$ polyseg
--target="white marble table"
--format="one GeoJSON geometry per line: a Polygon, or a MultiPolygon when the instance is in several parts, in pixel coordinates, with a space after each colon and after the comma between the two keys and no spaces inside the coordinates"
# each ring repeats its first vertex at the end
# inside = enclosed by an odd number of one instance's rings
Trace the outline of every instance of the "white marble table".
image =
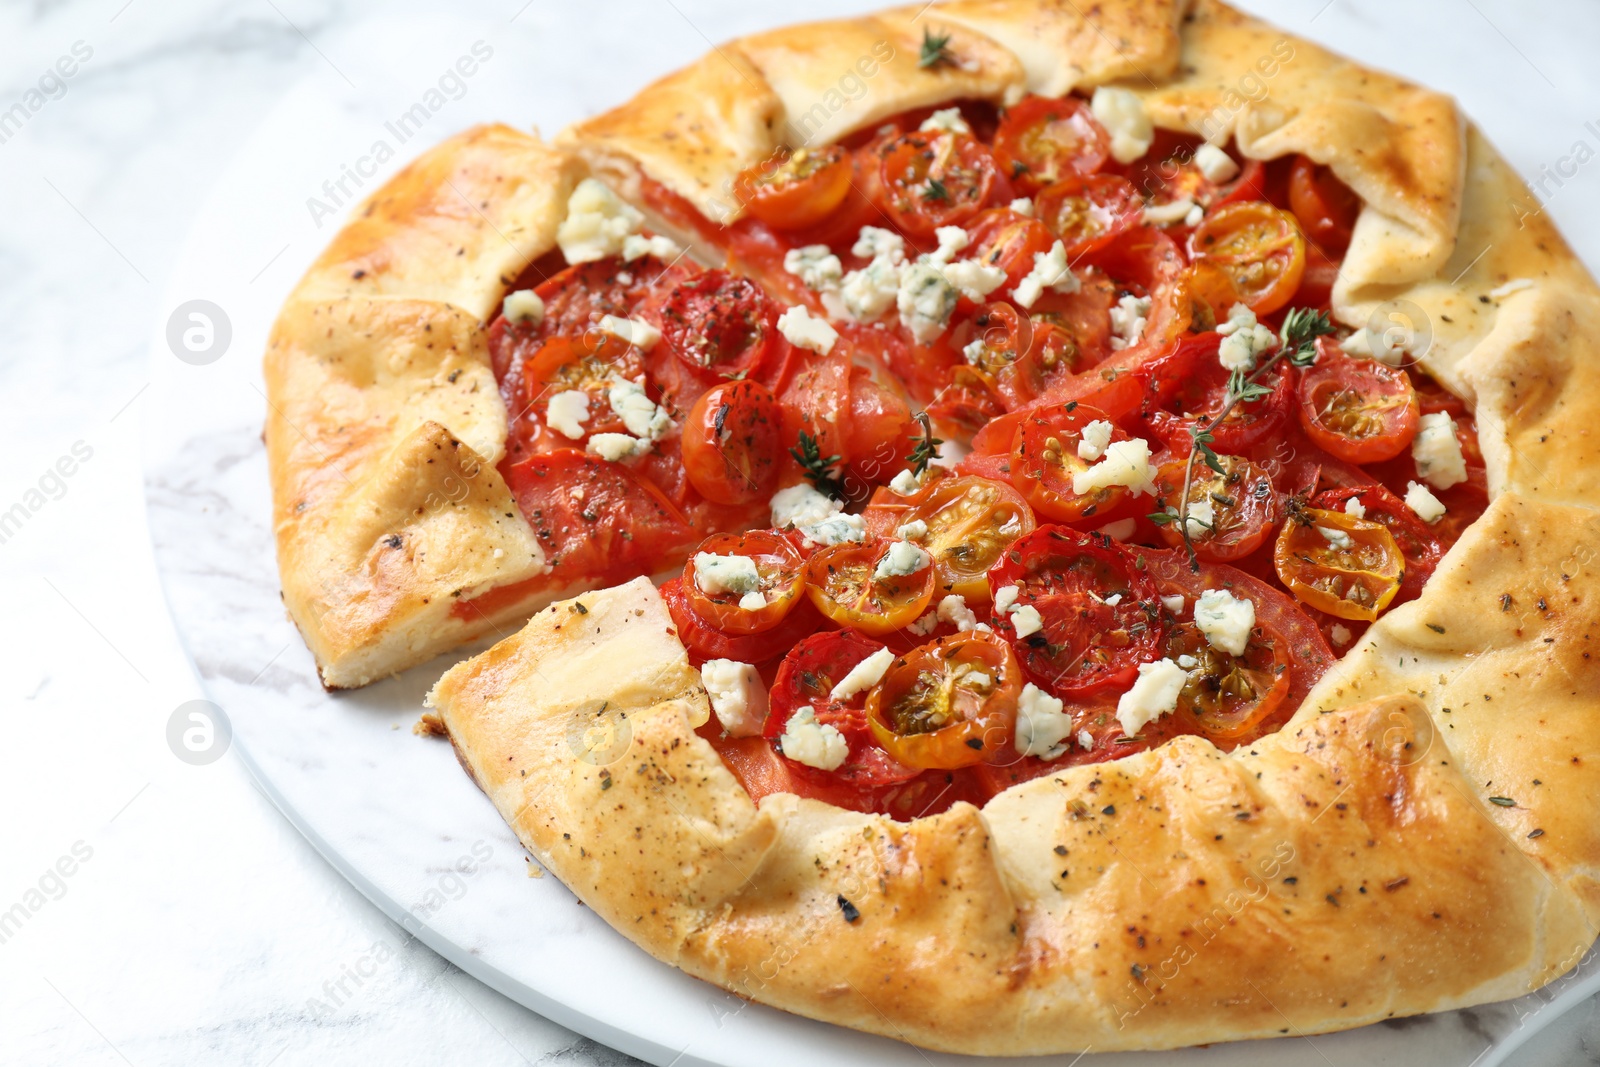
{"type": "MultiPolygon", "coordinates": [[[[225,164],[286,88],[304,78],[394,77],[406,58],[364,56],[339,30],[381,6],[269,0],[74,0],[0,5],[0,110],[38,102],[20,129],[0,128],[0,318],[10,339],[0,356],[0,423],[9,461],[0,477],[0,513],[22,503],[28,519],[0,536],[0,575],[11,609],[0,616],[0,810],[7,812],[0,856],[0,1063],[436,1063],[630,1063],[502,998],[400,933],[326,865],[258,792],[233,753],[201,767],[175,759],[166,732],[174,708],[199,694],[161,597],[146,532],[139,446],[150,334],[169,315],[162,289],[192,216],[225,164]]],[[[1600,8],[1575,0],[1541,5],[1538,25],[1512,0],[1450,0],[1405,6],[1373,0],[1307,0],[1276,5],[1272,16],[1293,29],[1455,93],[1524,174],[1542,182],[1543,202],[1590,264],[1600,263],[1600,166],[1573,162],[1600,149],[1600,77],[1590,52],[1600,36],[1600,8]]],[[[617,35],[605,61],[631,78],[610,94],[617,99],[647,75],[693,58],[710,40],[796,17],[793,6],[733,0],[614,0],[599,10],[617,35]]],[[[1530,1042],[1513,1063],[1600,1063],[1600,1009],[1591,1001],[1530,1042]]],[[[542,32],[555,0],[456,5],[512,39],[542,32]]],[[[273,245],[238,250],[263,273],[289,248],[308,256],[314,234],[306,227],[273,245]]],[[[600,83],[562,106],[580,111],[604,104],[600,83]]],[[[535,101],[511,122],[541,121],[535,101]]],[[[806,4],[805,13],[867,5],[806,4]]]]}

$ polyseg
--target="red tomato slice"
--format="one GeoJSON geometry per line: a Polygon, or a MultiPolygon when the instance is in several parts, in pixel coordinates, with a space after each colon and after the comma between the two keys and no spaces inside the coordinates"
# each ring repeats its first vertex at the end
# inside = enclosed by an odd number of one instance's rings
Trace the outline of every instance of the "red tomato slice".
{"type": "MultiPolygon", "coordinates": [[[[662,308],[662,340],[666,353],[672,355],[701,390],[733,376],[751,374],[768,359],[779,342],[776,306],[751,280],[720,270],[707,270],[672,287],[662,308]]],[[[679,396],[680,403],[693,397],[679,396]]]]}
{"type": "Polygon", "coordinates": [[[1137,568],[1129,550],[1107,538],[1061,526],[1044,526],[1014,543],[989,573],[989,584],[998,597],[1006,586],[1017,586],[1017,605],[1031,607],[1040,615],[1042,630],[1018,638],[1015,610],[993,620],[995,632],[1010,640],[1025,671],[1041,687],[1062,696],[1082,697],[1125,690],[1135,680],[1138,664],[1152,660],[1165,635],[1154,585],[1137,568]],[[1105,602],[1113,595],[1121,595],[1113,605],[1105,602]]]}
{"type": "Polygon", "coordinates": [[[690,601],[680,576],[661,584],[660,592],[672,615],[680,639],[688,650],[692,661],[698,666],[708,659],[729,659],[747,663],[761,664],[782,655],[797,642],[814,633],[825,623],[808,601],[802,601],[773,629],[751,634],[731,634],[718,629],[714,623],[697,613],[690,601]]]}
{"type": "Polygon", "coordinates": [[[1100,169],[1109,155],[1109,136],[1083,100],[1074,97],[1052,98],[1030,95],[1005,111],[994,139],[993,150],[1002,172],[1022,191],[1030,193],[1073,175],[1091,174],[1100,169]]]}
{"type": "Polygon", "coordinates": [[[533,528],[551,570],[548,579],[553,586],[606,585],[656,573],[679,562],[699,538],[681,513],[652,485],[625,467],[568,449],[535,456],[501,467],[514,499],[533,528]]]}
{"type": "Polygon", "coordinates": [[[1042,190],[1035,199],[1035,216],[1064,242],[1069,261],[1074,261],[1107,245],[1120,234],[1138,226],[1142,220],[1143,202],[1134,187],[1124,179],[1110,174],[1071,175],[1042,190]]]}
{"type": "Polygon", "coordinates": [[[1360,198],[1325,166],[1320,165],[1305,156],[1296,156],[1289,173],[1288,184],[1289,203],[1303,230],[1311,239],[1333,254],[1342,254],[1349,244],[1361,204],[1360,198]]]}

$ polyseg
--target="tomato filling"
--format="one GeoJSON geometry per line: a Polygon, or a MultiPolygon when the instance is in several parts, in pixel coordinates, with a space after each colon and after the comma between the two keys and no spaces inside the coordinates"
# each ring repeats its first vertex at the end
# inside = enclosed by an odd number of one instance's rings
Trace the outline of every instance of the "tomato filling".
{"type": "MultiPolygon", "coordinates": [[[[1229,750],[1280,728],[1328,667],[1381,614],[1417,596],[1443,555],[1488,503],[1472,412],[1420,372],[1402,339],[1333,327],[1328,303],[1361,203],[1328,169],[1302,157],[1265,162],[1163,130],[1140,159],[1120,163],[1087,98],[1027,98],[1002,112],[974,102],[904,114],[831,146],[782,153],[746,169],[731,186],[742,216],[724,225],[646,177],[642,206],[725,261],[709,270],[653,241],[575,266],[548,255],[511,287],[536,294],[543,315],[503,314],[490,327],[490,352],[511,419],[503,473],[555,571],[570,583],[600,585],[684,564],[661,591],[717,713],[701,730],[753,798],[783,791],[908,820],[1069,766],[1115,759],[1191,733],[1229,750]],[[939,464],[941,436],[971,446],[939,464]]],[[[512,594],[502,589],[456,607],[488,612],[512,594]]]]}

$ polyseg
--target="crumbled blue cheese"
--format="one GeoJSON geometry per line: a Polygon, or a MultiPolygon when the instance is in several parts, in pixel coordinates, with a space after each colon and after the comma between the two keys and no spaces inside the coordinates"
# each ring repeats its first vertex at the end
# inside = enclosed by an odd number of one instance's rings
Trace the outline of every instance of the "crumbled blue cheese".
{"type": "Polygon", "coordinates": [[[1008,614],[1017,601],[1020,591],[1017,586],[1005,586],[995,592],[993,601],[995,612],[1000,615],[1008,614]]]}
{"type": "Polygon", "coordinates": [[[762,731],[768,708],[768,694],[758,670],[751,664],[725,659],[713,659],[705,662],[699,671],[713,711],[726,735],[735,737],[758,736],[762,731]]]}
{"type": "Polygon", "coordinates": [[[954,626],[960,632],[982,631],[991,633],[991,628],[985,623],[979,622],[975,613],[967,606],[964,596],[957,594],[948,594],[941,599],[935,612],[938,621],[954,626]]]}
{"type": "Polygon", "coordinates": [[[1144,207],[1142,221],[1148,225],[1163,226],[1179,222],[1184,222],[1197,205],[1193,199],[1185,198],[1163,204],[1154,204],[1144,207]]]}
{"type": "Polygon", "coordinates": [[[1057,759],[1067,751],[1065,741],[1072,734],[1072,717],[1065,713],[1063,701],[1040,689],[1031,682],[1025,684],[1018,700],[1014,745],[1020,756],[1033,756],[1047,760],[1057,759]]]}
{"type": "Polygon", "coordinates": [[[1226,590],[1211,589],[1203,591],[1195,603],[1193,616],[1195,624],[1212,647],[1235,656],[1243,655],[1248,645],[1256,617],[1254,602],[1247,598],[1237,598],[1226,590]]]}
{"type": "Polygon", "coordinates": [[[1227,321],[1218,325],[1215,331],[1224,338],[1219,346],[1218,357],[1222,366],[1229,371],[1242,370],[1247,372],[1254,369],[1257,357],[1277,344],[1277,338],[1271,329],[1258,323],[1256,315],[1243,303],[1235,303],[1230,310],[1227,321]]]}
{"type": "Polygon", "coordinates": [[[955,255],[966,248],[970,243],[970,235],[959,226],[938,227],[935,232],[937,243],[937,249],[924,257],[927,261],[939,264],[948,264],[953,260],[955,255]]]}
{"type": "Polygon", "coordinates": [[[901,495],[911,495],[919,491],[921,487],[921,480],[917,474],[908,469],[900,472],[889,482],[889,489],[901,495]]]}
{"type": "Polygon", "coordinates": [[[814,291],[837,290],[843,278],[843,270],[841,261],[826,244],[814,244],[791,249],[784,254],[784,270],[797,277],[809,289],[814,291]]]}
{"type": "Polygon", "coordinates": [[[904,262],[905,256],[905,245],[904,238],[892,230],[871,226],[863,226],[851,250],[853,255],[861,258],[885,261],[896,264],[904,262]]]}
{"type": "Polygon", "coordinates": [[[958,106],[934,111],[918,128],[924,132],[950,132],[970,134],[972,129],[964,119],[958,106]]]}
{"type": "Polygon", "coordinates": [[[842,503],[816,490],[811,484],[802,482],[777,491],[770,500],[770,515],[772,528],[779,529],[809,521],[816,521],[839,513],[842,509],[842,503]]]}
{"type": "Polygon", "coordinates": [[[507,294],[503,301],[502,314],[509,322],[536,327],[542,322],[545,314],[545,308],[543,300],[533,289],[522,289],[507,294]]]}
{"type": "Polygon", "coordinates": [[[768,602],[764,594],[760,591],[753,591],[743,595],[738,602],[738,607],[745,611],[758,611],[766,607],[768,602]]]}
{"type": "Polygon", "coordinates": [[[1425,522],[1431,525],[1439,520],[1447,511],[1446,507],[1426,486],[1414,481],[1409,481],[1404,500],[1407,506],[1425,522]]]}
{"type": "Polygon", "coordinates": [[[1112,330],[1111,345],[1114,350],[1122,350],[1138,343],[1142,336],[1152,304],[1150,297],[1139,297],[1132,294],[1124,294],[1116,305],[1109,309],[1110,321],[1112,330]]]}
{"type": "Polygon", "coordinates": [[[1096,532],[1105,537],[1119,541],[1125,541],[1133,536],[1137,528],[1137,521],[1132,518],[1124,518],[1102,526],[1096,532]]]}
{"type": "Polygon", "coordinates": [[[904,540],[913,541],[920,541],[928,535],[928,527],[926,522],[920,519],[916,519],[897,527],[896,536],[904,540]]]}
{"type": "Polygon", "coordinates": [[[940,624],[936,612],[929,611],[910,623],[906,624],[905,629],[916,636],[927,636],[940,624]]]}
{"type": "Polygon", "coordinates": [[[1095,746],[1095,742],[1092,734],[1088,730],[1084,729],[1079,731],[1076,739],[1080,748],[1085,751],[1091,751],[1095,746]]]}
{"type": "Polygon", "coordinates": [[[1446,411],[1421,416],[1417,434],[1412,443],[1412,454],[1419,476],[1435,488],[1447,489],[1466,480],[1467,472],[1454,421],[1446,411]]]}
{"type": "Polygon", "coordinates": [[[694,557],[695,583],[701,591],[709,595],[715,595],[729,593],[742,595],[760,591],[761,577],[754,560],[745,556],[716,554],[699,552],[694,557]]]}
{"type": "Polygon", "coordinates": [[[862,322],[873,321],[897,300],[902,266],[882,260],[874,260],[863,268],[849,272],[843,277],[838,296],[843,311],[852,319],[862,322]]]}
{"type": "Polygon", "coordinates": [[[1364,519],[1367,513],[1365,506],[1358,497],[1351,497],[1345,503],[1343,509],[1344,512],[1354,517],[1364,519]]]}
{"type": "Polygon", "coordinates": [[[958,293],[945,276],[939,265],[919,260],[902,271],[896,300],[901,319],[917,342],[927,344],[944,333],[958,300],[958,293]]]}
{"type": "Polygon", "coordinates": [[[1033,200],[1029,198],[1023,197],[1012,200],[1008,206],[1010,210],[1016,213],[1030,218],[1034,216],[1035,209],[1033,200]]]}
{"type": "Polygon", "coordinates": [[[1336,624],[1330,628],[1330,637],[1334,645],[1342,647],[1350,643],[1353,637],[1353,632],[1347,627],[1341,624],[1336,624]]]}
{"type": "Polygon", "coordinates": [[[795,305],[784,312],[779,318],[777,323],[779,330],[792,345],[824,355],[831,351],[838,338],[838,333],[826,320],[812,317],[805,305],[795,305]]]}
{"type": "Polygon", "coordinates": [[[1191,671],[1199,666],[1199,660],[1194,656],[1186,654],[1180,654],[1176,659],[1177,664],[1186,671],[1191,671]]]}
{"type": "Polygon", "coordinates": [[[1354,548],[1354,541],[1346,532],[1333,528],[1321,526],[1315,526],[1316,530],[1332,548],[1348,551],[1354,548]]]}
{"type": "Polygon", "coordinates": [[[1188,535],[1191,539],[1201,537],[1211,532],[1215,523],[1214,503],[1208,495],[1199,499],[1190,501],[1186,510],[1185,522],[1188,535]]]}
{"type": "Polygon", "coordinates": [[[1236,161],[1224,150],[1207,142],[1195,150],[1193,157],[1194,164],[1208,181],[1219,184],[1230,180],[1239,174],[1240,168],[1236,161]]]}
{"type": "Polygon", "coordinates": [[[796,528],[807,542],[825,545],[834,545],[849,542],[854,543],[866,540],[867,534],[864,519],[858,515],[840,513],[813,521],[797,523],[796,528]]]}
{"type": "Polygon", "coordinates": [[[1350,335],[1340,343],[1341,350],[1350,355],[1373,359],[1392,367],[1400,367],[1409,352],[1410,335],[1406,331],[1396,328],[1379,332],[1363,327],[1350,335]]]}
{"type": "Polygon", "coordinates": [[[1016,638],[1021,639],[1043,630],[1042,616],[1032,604],[1015,606],[1011,609],[1010,616],[1016,638]]]}
{"type": "Polygon", "coordinates": [[[623,422],[629,432],[638,437],[658,440],[671,428],[671,420],[669,415],[648,398],[639,382],[624,381],[616,382],[608,391],[608,400],[613,411],[623,422]]]}
{"type": "Polygon", "coordinates": [[[834,687],[830,693],[830,697],[835,700],[846,701],[878,684],[896,657],[891,650],[884,648],[878,650],[855,665],[834,687]]]}
{"type": "Polygon", "coordinates": [[[591,436],[586,444],[586,451],[602,459],[614,462],[623,462],[629,459],[648,454],[652,448],[652,442],[621,433],[599,433],[591,436]]]}
{"type": "Polygon", "coordinates": [[[1112,442],[1106,447],[1103,458],[1093,467],[1074,473],[1072,488],[1074,493],[1082,496],[1098,490],[1115,486],[1126,486],[1136,495],[1154,493],[1157,470],[1150,462],[1149,443],[1140,437],[1122,441],[1112,442]]]}
{"type": "Polygon", "coordinates": [[[1187,673],[1171,659],[1165,658],[1152,662],[1139,665],[1137,678],[1132,687],[1118,698],[1117,717],[1125,736],[1134,737],[1149,722],[1175,710],[1179,696],[1187,679],[1187,673]]]}
{"type": "Polygon", "coordinates": [[[630,262],[647,255],[663,261],[672,262],[681,255],[683,250],[676,242],[666,236],[656,235],[648,237],[638,234],[629,234],[623,239],[622,254],[624,261],[630,262]]]}
{"type": "Polygon", "coordinates": [[[1498,302],[1515,293],[1534,288],[1534,282],[1529,279],[1522,278],[1511,280],[1493,289],[1487,294],[1491,300],[1498,302]]]}
{"type": "Polygon", "coordinates": [[[644,350],[649,350],[660,340],[661,334],[656,328],[641,320],[626,318],[607,314],[602,316],[598,324],[600,330],[618,337],[629,344],[644,350]]]}
{"type": "Polygon", "coordinates": [[[570,265],[589,262],[622,253],[626,237],[637,232],[643,221],[642,214],[619,198],[606,186],[594,178],[584,178],[576,187],[568,199],[566,216],[558,227],[556,238],[564,257],[570,265]]]}
{"type": "Polygon", "coordinates": [[[589,396],[580,390],[566,390],[550,396],[546,410],[546,423],[554,430],[573,440],[583,438],[585,431],[583,424],[589,419],[589,396]]]}
{"type": "Polygon", "coordinates": [[[843,765],[849,754],[848,742],[840,731],[830,724],[820,724],[816,721],[814,708],[809,705],[800,708],[791,716],[778,740],[778,745],[784,756],[797,762],[822,770],[833,771],[843,765]]]}
{"type": "Polygon", "coordinates": [[[1076,450],[1078,457],[1089,462],[1094,462],[1102,458],[1111,441],[1114,428],[1113,424],[1106,420],[1093,420],[1082,427],[1076,450]]]}
{"type": "Polygon", "coordinates": [[[969,342],[962,350],[965,359],[970,365],[977,366],[983,363],[987,354],[987,345],[981,337],[969,342]]]}
{"type": "Polygon", "coordinates": [[[943,273],[946,280],[959,291],[975,302],[980,302],[1006,282],[1007,276],[1004,269],[969,259],[957,261],[944,266],[943,273]]]}
{"type": "Polygon", "coordinates": [[[888,549],[875,568],[873,576],[876,581],[883,581],[897,577],[905,577],[915,574],[931,564],[932,558],[925,550],[907,540],[898,540],[891,543],[888,549]]]}
{"type": "Polygon", "coordinates": [[[1172,594],[1159,597],[1164,609],[1175,616],[1181,615],[1186,605],[1185,597],[1180,594],[1172,594]]]}
{"type": "Polygon", "coordinates": [[[1144,156],[1154,139],[1153,124],[1140,98],[1128,89],[1102,86],[1096,89],[1091,100],[1091,110],[1095,117],[1111,136],[1111,153],[1119,163],[1130,163],[1144,156]]]}
{"type": "Polygon", "coordinates": [[[1013,300],[1022,308],[1030,308],[1047,288],[1064,293],[1078,292],[1080,285],[1079,279],[1069,268],[1064,242],[1057,240],[1047,252],[1033,254],[1033,269],[1015,287],[1012,294],[1013,300]]]}

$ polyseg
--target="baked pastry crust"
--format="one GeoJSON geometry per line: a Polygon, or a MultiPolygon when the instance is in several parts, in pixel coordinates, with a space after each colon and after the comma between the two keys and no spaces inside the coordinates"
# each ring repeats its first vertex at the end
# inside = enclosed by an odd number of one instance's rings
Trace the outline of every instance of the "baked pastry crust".
{"type": "Polygon", "coordinates": [[[863,97],[831,113],[830,138],[907,107],[1120,82],[1142,96],[1157,124],[1235,140],[1249,157],[1299,152],[1326,163],[1366,201],[1333,301],[1336,318],[1357,326],[1399,315],[1427,338],[1417,362],[1474,405],[1494,499],[1414,601],[1389,613],[1331,670],[1281,732],[1227,755],[1194,736],[1112,763],[1073,767],[934,817],[902,823],[779,794],[755,805],[693,728],[710,710],[661,600],[644,579],[544,609],[517,635],[445,674],[430,696],[464,763],[529,849],[591,907],[651,954],[735,992],[800,1014],[944,1050],[991,1055],[1141,1049],[1349,1028],[1377,1020],[1504,999],[1544,985],[1572,967],[1595,939],[1600,912],[1600,671],[1593,656],[1600,638],[1600,292],[1509,168],[1447,97],[1360,67],[1216,3],[1072,3],[967,0],[733,41],[614,112],[572,127],[559,141],[623,186],[646,175],[715,214],[734,172],[775,148],[820,83],[810,73],[846,69],[877,39],[897,42],[863,97]],[[925,25],[971,50],[973,69],[921,69],[896,34],[925,25]]]}

